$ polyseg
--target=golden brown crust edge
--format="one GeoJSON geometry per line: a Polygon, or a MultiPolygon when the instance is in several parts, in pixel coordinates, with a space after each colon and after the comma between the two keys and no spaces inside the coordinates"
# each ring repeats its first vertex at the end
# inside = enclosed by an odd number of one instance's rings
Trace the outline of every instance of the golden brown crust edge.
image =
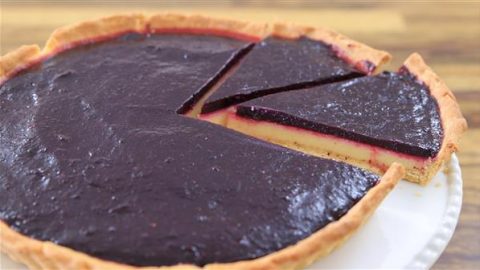
{"type": "Polygon", "coordinates": [[[298,26],[286,23],[276,23],[271,25],[271,35],[293,39],[305,36],[315,40],[321,41],[331,46],[340,58],[344,59],[349,62],[358,69],[366,74],[372,74],[377,72],[382,66],[384,64],[390,61],[391,56],[387,51],[378,50],[356,41],[332,30],[327,28],[298,26]]]}
{"type": "Polygon", "coordinates": [[[194,14],[189,15],[173,13],[167,13],[154,15],[149,19],[149,27],[152,32],[163,29],[171,30],[180,29],[188,29],[192,30],[196,29],[201,30],[208,30],[226,34],[230,33],[243,35],[247,38],[261,39],[269,35],[267,24],[262,24],[226,19],[216,18],[214,19],[210,17],[194,14]]]}
{"type": "MultiPolygon", "coordinates": [[[[136,14],[110,16],[98,20],[86,21],[70,26],[60,28],[49,38],[43,51],[36,45],[24,46],[0,58],[0,83],[18,70],[53,53],[70,47],[85,40],[94,40],[119,33],[131,31],[142,32],[152,28],[166,28],[173,25],[184,27],[208,28],[236,32],[239,26],[244,34],[262,37],[271,34],[266,26],[212,18],[195,15],[190,16],[170,14],[156,15],[149,18],[136,14]],[[188,25],[194,21],[194,25],[188,25]]],[[[401,166],[393,164],[376,187],[372,188],[342,219],[332,223],[296,244],[261,258],[233,263],[205,265],[204,269],[296,269],[309,264],[318,257],[328,254],[331,250],[340,244],[362,225],[368,217],[402,176],[404,172],[401,166]]],[[[87,255],[49,242],[39,241],[25,236],[13,230],[0,220],[0,250],[6,253],[15,260],[25,263],[30,269],[90,269],[106,270],[110,269],[129,270],[139,268],[102,260],[87,255]]],[[[191,265],[178,265],[167,267],[145,267],[140,269],[167,269],[171,270],[196,269],[201,269],[191,265]]],[[[289,27],[292,33],[303,32],[302,28],[289,27]]]]}
{"type": "Polygon", "coordinates": [[[24,45],[13,51],[8,53],[0,58],[0,84],[4,82],[8,78],[13,75],[18,71],[24,68],[34,62],[38,61],[41,57],[41,48],[37,45],[24,45]]]}
{"type": "MultiPolygon", "coordinates": [[[[404,174],[403,166],[394,163],[383,176],[377,185],[368,191],[366,195],[340,219],[327,225],[307,238],[291,246],[257,259],[232,263],[208,264],[203,269],[225,270],[232,269],[256,269],[260,270],[275,269],[298,269],[312,263],[315,259],[328,254],[352,235],[368,218],[397,183],[404,174]]],[[[123,270],[146,269],[185,270],[202,268],[191,265],[178,265],[166,267],[135,267],[102,260],[93,257],[49,242],[39,241],[25,236],[15,231],[3,222],[0,221],[0,249],[15,260],[24,263],[31,269],[65,270],[69,269],[86,270],[107,270],[114,269],[123,270]]]]}
{"type": "Polygon", "coordinates": [[[412,75],[416,76],[417,80],[426,85],[429,89],[431,94],[437,101],[440,112],[441,121],[444,134],[442,145],[432,164],[432,168],[427,172],[427,176],[424,181],[421,181],[420,184],[426,185],[429,181],[444,163],[449,160],[451,154],[457,150],[460,138],[467,128],[467,123],[462,114],[456,99],[451,91],[445,83],[434,72],[425,62],[421,56],[417,53],[412,53],[405,61],[403,65],[412,75]]]}
{"type": "Polygon", "coordinates": [[[147,27],[147,20],[145,16],[141,14],[126,14],[122,15],[116,15],[93,20],[86,21],[71,25],[59,28],[54,31],[46,43],[42,53],[45,54],[53,53],[59,50],[67,49],[71,46],[73,46],[86,40],[95,40],[99,38],[106,37],[119,33],[123,33],[131,31],[140,32],[146,31],[147,27]]]}

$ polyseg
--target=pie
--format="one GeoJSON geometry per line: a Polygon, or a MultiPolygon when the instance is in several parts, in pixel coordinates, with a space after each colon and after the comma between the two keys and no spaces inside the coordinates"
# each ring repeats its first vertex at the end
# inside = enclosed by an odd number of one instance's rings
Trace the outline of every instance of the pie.
{"type": "MultiPolygon", "coordinates": [[[[404,155],[403,148],[435,153],[428,158],[442,163],[455,148],[465,124],[451,93],[417,57],[405,64],[409,72],[373,74],[390,56],[331,31],[283,24],[261,25],[192,15],[162,14],[150,17],[134,14],[108,17],[58,29],[51,36],[43,50],[35,45],[22,47],[0,58],[0,157],[0,247],[3,252],[34,269],[138,269],[145,266],[166,269],[298,269],[329,253],[359,228],[404,174],[403,160],[396,156],[378,168],[362,164],[353,157],[344,161],[318,157],[325,148],[347,140],[353,141],[350,150],[376,147],[404,155]],[[300,114],[302,108],[318,113],[311,102],[300,103],[304,98],[328,97],[346,106],[343,83],[367,87],[373,81],[390,76],[407,80],[416,86],[419,79],[426,84],[411,90],[427,101],[419,105],[421,114],[429,111],[438,122],[426,131],[436,135],[419,143],[408,141],[393,150],[372,132],[366,142],[326,131],[343,126],[341,115],[333,123],[319,117],[313,120],[300,114]],[[316,148],[320,143],[299,146],[295,143],[318,137],[323,148],[316,148]],[[293,141],[282,141],[282,133],[267,133],[269,129],[291,135],[293,141]],[[249,71],[264,72],[265,78],[250,76],[249,71]],[[444,96],[436,97],[437,86],[443,87],[444,96]],[[309,120],[313,127],[329,126],[315,129],[304,126],[309,120]],[[424,74],[413,81],[411,74],[424,74]]],[[[388,88],[365,92],[373,95],[392,90],[388,88]]],[[[347,134],[358,132],[350,126],[347,134]]]]}

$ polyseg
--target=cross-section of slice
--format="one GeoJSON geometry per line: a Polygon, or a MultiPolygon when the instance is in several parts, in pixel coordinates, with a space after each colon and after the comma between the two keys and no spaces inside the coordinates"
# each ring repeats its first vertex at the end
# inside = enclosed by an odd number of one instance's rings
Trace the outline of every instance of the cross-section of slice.
{"type": "Polygon", "coordinates": [[[227,126],[245,133],[297,149],[324,156],[328,156],[343,160],[377,171],[384,171],[392,162],[399,161],[407,168],[407,180],[424,184],[435,174],[440,166],[456,148],[458,137],[466,128],[466,124],[450,91],[426,65],[418,55],[412,55],[398,73],[389,72],[301,90],[284,92],[255,99],[238,106],[227,114],[227,126]]]}
{"type": "Polygon", "coordinates": [[[373,72],[377,66],[389,58],[387,53],[375,50],[341,36],[333,36],[326,30],[304,31],[298,36],[285,36],[288,31],[278,32],[273,32],[272,36],[258,43],[242,61],[236,70],[232,72],[218,88],[207,99],[202,109],[202,113],[209,113],[253,98],[287,90],[303,88],[309,86],[323,84],[361,76],[373,72]],[[349,42],[346,49],[336,44],[344,44],[346,39],[349,42]],[[359,49],[361,53],[356,54],[359,49]]]}

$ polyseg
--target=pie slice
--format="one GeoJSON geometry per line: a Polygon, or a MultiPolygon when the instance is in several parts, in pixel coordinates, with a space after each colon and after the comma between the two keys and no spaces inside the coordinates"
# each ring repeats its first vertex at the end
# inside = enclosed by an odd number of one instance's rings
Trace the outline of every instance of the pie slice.
{"type": "Polygon", "coordinates": [[[394,162],[400,162],[407,170],[406,180],[426,185],[457,147],[459,137],[466,128],[466,123],[451,92],[441,80],[435,75],[418,54],[413,54],[406,61],[398,73],[388,72],[300,90],[284,92],[255,99],[237,106],[226,113],[226,126],[263,139],[316,155],[326,156],[341,160],[378,172],[383,172],[394,162]]]}
{"type": "Polygon", "coordinates": [[[249,41],[265,35],[267,27],[224,20],[216,20],[199,16],[159,15],[148,19],[140,14],[105,18],[58,30],[50,39],[42,52],[37,46],[26,46],[0,59],[0,187],[0,250],[34,269],[139,269],[144,266],[155,269],[298,269],[327,254],[357,230],[404,174],[401,165],[393,164],[383,176],[338,161],[320,158],[265,142],[207,122],[177,114],[200,102],[210,85],[216,85],[249,48],[249,41]],[[193,103],[183,103],[189,96],[193,103]]]}
{"type": "Polygon", "coordinates": [[[239,65],[223,80],[221,84],[211,90],[204,103],[198,103],[203,114],[210,113],[253,98],[287,90],[297,89],[357,77],[374,72],[378,66],[390,59],[389,53],[376,50],[325,29],[300,28],[295,31],[279,24],[274,29],[272,35],[256,44],[251,51],[244,57],[239,65]]]}

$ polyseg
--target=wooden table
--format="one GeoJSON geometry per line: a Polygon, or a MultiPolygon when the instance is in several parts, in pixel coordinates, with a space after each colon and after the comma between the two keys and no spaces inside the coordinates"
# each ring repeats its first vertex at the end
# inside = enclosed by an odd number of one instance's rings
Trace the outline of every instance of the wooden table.
{"type": "Polygon", "coordinates": [[[375,4],[362,2],[356,3],[325,4],[308,1],[285,1],[281,3],[270,1],[233,1],[216,4],[212,1],[208,1],[202,7],[193,1],[179,5],[160,4],[150,1],[144,1],[134,5],[115,0],[106,4],[90,1],[74,1],[64,5],[42,3],[33,4],[27,1],[15,4],[4,0],[0,7],[0,53],[3,54],[23,44],[44,44],[50,32],[59,26],[88,18],[92,18],[121,11],[144,11],[151,13],[164,10],[186,10],[255,21],[280,20],[315,26],[320,25],[328,26],[369,45],[386,50],[394,55],[394,60],[386,68],[396,70],[409,53],[416,51],[422,54],[426,60],[453,90],[469,123],[470,128],[463,138],[461,150],[458,154],[462,166],[464,183],[464,205],[456,233],[445,252],[434,266],[435,269],[480,269],[480,2],[430,4],[425,2],[419,3],[405,3],[375,4]]]}

